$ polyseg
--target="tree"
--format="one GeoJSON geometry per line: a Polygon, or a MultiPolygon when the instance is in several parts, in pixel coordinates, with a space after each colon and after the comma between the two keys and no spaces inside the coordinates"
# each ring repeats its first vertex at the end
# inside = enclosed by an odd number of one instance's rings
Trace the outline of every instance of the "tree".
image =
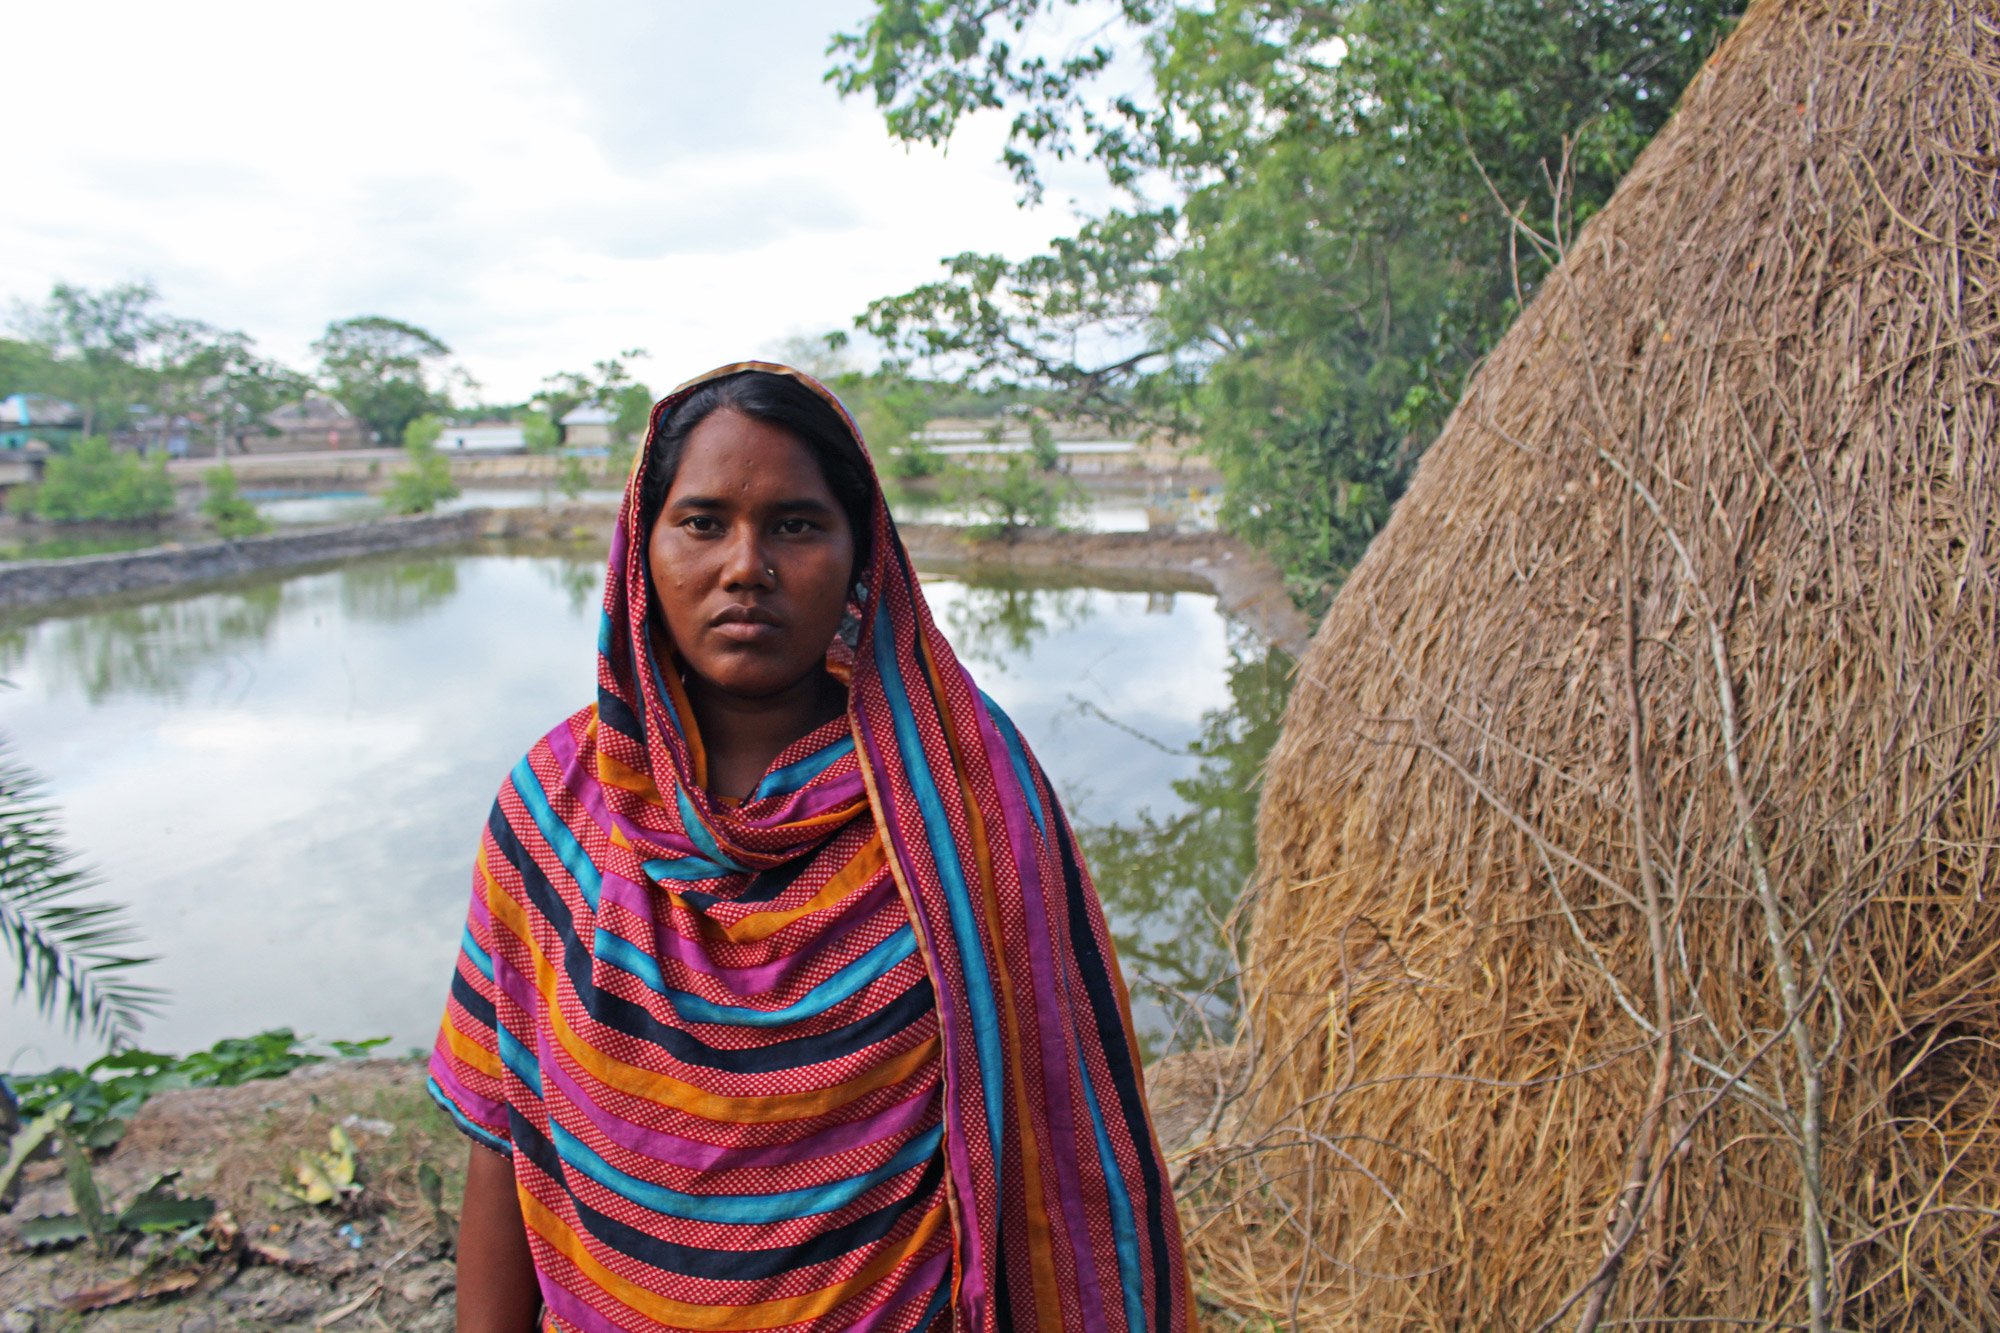
{"type": "Polygon", "coordinates": [[[114,286],[97,292],[65,283],[55,284],[48,299],[39,307],[16,305],[13,323],[40,355],[35,370],[42,382],[26,386],[74,404],[82,413],[82,435],[107,435],[125,428],[132,408],[150,401],[159,387],[160,351],[172,330],[171,322],[155,310],[159,294],[149,281],[114,286]]]}
{"type": "Polygon", "coordinates": [[[419,443],[408,446],[409,464],[395,473],[384,493],[386,505],[392,514],[403,515],[432,512],[439,502],[457,497],[460,491],[452,475],[449,462],[431,443],[419,443]]]}
{"type": "Polygon", "coordinates": [[[50,457],[41,482],[21,488],[8,498],[11,509],[54,523],[147,521],[163,517],[174,511],[174,490],[162,460],[149,464],[130,452],[116,452],[103,436],[77,439],[68,454],[50,457]]]}
{"type": "Polygon", "coordinates": [[[233,539],[259,535],[267,531],[269,526],[254,504],[241,495],[233,469],[225,463],[208,469],[204,478],[207,492],[202,503],[202,511],[212,522],[221,537],[233,539]]]}
{"type": "Polygon", "coordinates": [[[1145,94],[1096,96],[1095,82],[1118,62],[1119,39],[1052,55],[1037,28],[1077,8],[1073,0],[878,0],[865,28],[836,38],[834,80],[844,93],[873,96],[892,136],[940,144],[972,113],[1013,109],[1005,156],[1029,202],[1039,197],[1043,161],[1079,157],[1093,161],[1127,199],[1025,261],[970,253],[947,259],[942,280],[874,303],[857,322],[899,355],[926,358],[969,378],[1050,388],[1056,408],[1197,434],[1227,479],[1224,518],[1279,559],[1301,601],[1320,606],[1382,521],[1469,372],[1546,272],[1543,257],[1517,244],[1511,213],[1534,209],[1537,223],[1567,235],[1602,204],[1739,9],[1742,0],[1214,0],[1117,0],[1117,31],[1148,84],[1145,94]]]}
{"type": "Polygon", "coordinates": [[[411,324],[379,316],[367,316],[330,323],[322,337],[311,345],[320,358],[321,376],[326,388],[384,444],[401,444],[406,426],[420,415],[449,408],[440,363],[452,353],[438,338],[411,324]]]}

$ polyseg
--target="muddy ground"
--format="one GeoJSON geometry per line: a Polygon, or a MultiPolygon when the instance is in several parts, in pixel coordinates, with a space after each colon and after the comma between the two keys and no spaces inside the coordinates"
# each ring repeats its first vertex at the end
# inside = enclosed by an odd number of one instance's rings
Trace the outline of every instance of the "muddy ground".
{"type": "MultiPolygon", "coordinates": [[[[185,1195],[213,1197],[219,1210],[201,1240],[176,1248],[171,1237],[150,1238],[100,1259],[87,1243],[31,1252],[19,1240],[23,1220],[73,1210],[60,1161],[31,1162],[16,1207],[0,1221],[0,1333],[122,1333],[139,1330],[192,1333],[318,1329],[448,1333],[455,1319],[450,1217],[439,1219],[418,1188],[426,1163],[441,1176],[443,1210],[454,1218],[462,1192],[465,1142],[429,1099],[422,1063],[403,1060],[341,1060],[234,1087],[166,1092],[148,1101],[116,1148],[94,1168],[107,1213],[114,1213],[153,1180],[173,1170],[185,1195]],[[353,1142],[361,1191],[340,1205],[306,1206],[280,1192],[300,1151],[324,1152],[336,1124],[353,1142]]],[[[1156,1124],[1168,1152],[1204,1130],[1226,1062],[1205,1052],[1165,1059],[1147,1071],[1156,1124]]]]}

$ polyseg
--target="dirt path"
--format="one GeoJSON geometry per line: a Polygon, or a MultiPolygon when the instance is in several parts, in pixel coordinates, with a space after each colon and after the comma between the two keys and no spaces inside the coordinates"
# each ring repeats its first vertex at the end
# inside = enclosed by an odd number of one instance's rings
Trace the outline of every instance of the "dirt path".
{"type": "MultiPolygon", "coordinates": [[[[318,1329],[446,1333],[455,1325],[455,1286],[446,1226],[441,1228],[417,1186],[420,1167],[427,1163],[443,1177],[443,1208],[455,1217],[462,1191],[465,1142],[429,1100],[422,1063],[398,1060],[348,1060],[310,1066],[281,1079],[158,1094],[143,1108],[118,1146],[95,1170],[107,1210],[116,1210],[157,1177],[175,1170],[184,1194],[213,1196],[220,1211],[210,1226],[206,1254],[175,1256],[170,1240],[148,1240],[116,1258],[98,1259],[86,1245],[31,1253],[19,1242],[18,1227],[27,1218],[71,1211],[71,1201],[58,1161],[32,1163],[20,1201],[0,1223],[0,1333],[239,1333],[318,1329]],[[333,1126],[343,1126],[355,1145],[361,1192],[342,1208],[302,1206],[278,1192],[300,1150],[324,1151],[333,1126]],[[93,1291],[99,1300],[126,1297],[92,1311],[74,1308],[93,1291]]],[[[1207,1120],[1225,1062],[1206,1052],[1164,1059],[1147,1072],[1155,1119],[1170,1154],[1207,1120]]]]}

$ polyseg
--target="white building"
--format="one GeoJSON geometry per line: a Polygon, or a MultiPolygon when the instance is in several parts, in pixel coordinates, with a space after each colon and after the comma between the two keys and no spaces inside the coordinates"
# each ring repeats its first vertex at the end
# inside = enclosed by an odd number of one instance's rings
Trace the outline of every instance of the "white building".
{"type": "Polygon", "coordinates": [[[483,424],[468,427],[446,425],[435,444],[440,451],[475,453],[524,453],[527,447],[522,428],[515,424],[483,424]]]}

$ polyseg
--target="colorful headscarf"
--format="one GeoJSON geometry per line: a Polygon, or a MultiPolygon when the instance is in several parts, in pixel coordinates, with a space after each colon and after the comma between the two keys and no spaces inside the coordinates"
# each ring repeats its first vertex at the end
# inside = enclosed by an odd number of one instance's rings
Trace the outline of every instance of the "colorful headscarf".
{"type": "Polygon", "coordinates": [[[674,409],[705,382],[747,369],[794,377],[847,416],[829,391],[787,367],[742,362],[690,381],[656,406],[613,541],[599,642],[598,701],[553,730],[513,771],[486,826],[459,969],[432,1068],[434,1093],[472,1137],[511,1157],[553,1328],[868,1329],[884,1333],[929,1328],[948,1300],[956,1329],[1173,1333],[1194,1326],[1176,1212],[1146,1106],[1127,997],[1095,892],[1053,788],[1008,719],[974,684],[935,625],[878,486],[874,485],[872,552],[845,636],[830,646],[828,666],[850,684],[847,716],[791,746],[740,806],[706,791],[704,754],[674,663],[658,661],[648,631],[649,573],[639,494],[647,455],[674,409]]]}

